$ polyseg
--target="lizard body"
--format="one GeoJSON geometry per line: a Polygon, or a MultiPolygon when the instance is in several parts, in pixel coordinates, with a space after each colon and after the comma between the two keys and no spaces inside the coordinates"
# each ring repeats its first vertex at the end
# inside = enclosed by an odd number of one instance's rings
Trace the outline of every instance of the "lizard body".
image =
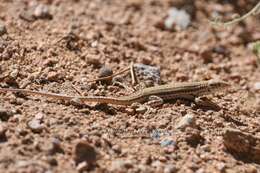
{"type": "Polygon", "coordinates": [[[35,91],[23,89],[4,88],[0,88],[0,92],[19,92],[23,93],[43,96],[58,99],[67,100],[71,100],[76,99],[82,102],[90,102],[105,103],[119,105],[130,105],[133,103],[142,103],[148,101],[150,96],[155,96],[159,97],[163,100],[182,99],[194,100],[194,98],[214,93],[225,89],[231,85],[226,82],[218,80],[208,80],[210,81],[193,82],[189,82],[170,84],[163,85],[146,88],[142,90],[138,91],[126,96],[117,97],[95,96],[72,96],[60,94],[51,93],[40,91],[35,91]]]}

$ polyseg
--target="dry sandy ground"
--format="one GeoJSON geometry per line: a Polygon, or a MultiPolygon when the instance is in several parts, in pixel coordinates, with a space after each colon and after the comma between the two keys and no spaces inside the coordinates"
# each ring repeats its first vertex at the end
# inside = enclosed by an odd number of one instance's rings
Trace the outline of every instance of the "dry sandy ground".
{"type": "MultiPolygon", "coordinates": [[[[175,102],[166,103],[147,114],[140,110],[136,112],[130,107],[94,104],[86,105],[54,100],[48,98],[21,94],[1,93],[0,106],[0,172],[43,172],[47,173],[64,172],[165,172],[193,172],[202,173],[211,172],[232,173],[239,172],[255,173],[260,171],[259,146],[260,126],[259,106],[260,94],[259,89],[260,73],[255,56],[250,49],[250,43],[260,39],[260,27],[259,16],[250,17],[241,23],[228,28],[212,28],[208,21],[213,14],[218,13],[226,19],[235,13],[241,14],[251,9],[258,1],[212,1],[200,0],[177,4],[169,0],[162,1],[152,0],[46,0],[39,1],[20,0],[0,0],[0,73],[1,87],[24,88],[34,90],[46,90],[52,92],[78,95],[73,85],[85,95],[124,95],[128,92],[121,86],[97,82],[91,83],[86,80],[97,78],[101,67],[105,65],[115,72],[128,66],[132,62],[160,67],[162,83],[221,79],[230,83],[234,86],[228,91],[207,97],[221,107],[219,111],[194,107],[192,103],[175,102]],[[192,17],[191,26],[184,30],[168,31],[161,26],[167,16],[167,12],[173,5],[188,11],[192,17]],[[187,124],[179,130],[175,128],[183,117],[189,117],[187,124]],[[242,131],[231,135],[227,135],[227,127],[242,131]],[[250,137],[239,137],[245,131],[250,137]]],[[[131,85],[122,78],[121,82],[131,87],[131,85]]]]}

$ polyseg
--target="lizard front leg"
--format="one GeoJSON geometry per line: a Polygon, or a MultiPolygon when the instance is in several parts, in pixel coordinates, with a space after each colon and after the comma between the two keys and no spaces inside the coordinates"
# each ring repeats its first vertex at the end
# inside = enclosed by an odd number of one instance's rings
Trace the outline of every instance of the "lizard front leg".
{"type": "Polygon", "coordinates": [[[202,107],[214,110],[220,110],[220,107],[215,103],[210,100],[206,97],[197,97],[197,99],[196,97],[194,101],[196,105],[197,106],[202,107]]]}

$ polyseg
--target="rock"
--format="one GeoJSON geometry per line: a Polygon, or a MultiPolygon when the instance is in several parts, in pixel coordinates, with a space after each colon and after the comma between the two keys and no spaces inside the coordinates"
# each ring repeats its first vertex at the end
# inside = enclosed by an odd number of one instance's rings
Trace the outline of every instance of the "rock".
{"type": "Polygon", "coordinates": [[[7,29],[6,29],[5,25],[0,22],[0,36],[1,36],[7,33],[7,29]]]}
{"type": "Polygon", "coordinates": [[[163,139],[160,143],[161,146],[164,147],[175,146],[176,144],[176,142],[172,139],[171,139],[165,138],[167,139],[163,139]]]}
{"type": "Polygon", "coordinates": [[[6,134],[7,128],[5,124],[1,123],[0,124],[0,142],[6,142],[7,140],[6,134]]]}
{"type": "Polygon", "coordinates": [[[53,138],[51,142],[50,149],[49,147],[48,152],[51,156],[52,155],[56,153],[64,153],[64,151],[61,145],[61,143],[59,139],[57,138],[53,138]]]}
{"type": "Polygon", "coordinates": [[[113,71],[110,67],[106,66],[104,66],[100,69],[99,74],[98,78],[99,77],[102,78],[100,77],[105,77],[113,75],[113,71]]]}
{"type": "Polygon", "coordinates": [[[98,44],[98,41],[94,41],[89,45],[93,48],[97,48],[98,44]]]}
{"type": "Polygon", "coordinates": [[[7,121],[12,115],[13,117],[13,112],[5,109],[4,108],[0,108],[0,120],[5,121],[7,121]]]}
{"type": "Polygon", "coordinates": [[[49,13],[49,9],[48,6],[43,4],[39,4],[39,6],[38,4],[34,10],[33,14],[35,18],[47,19],[51,19],[52,17],[53,16],[49,13]]]}
{"type": "Polygon", "coordinates": [[[258,163],[260,163],[260,137],[254,136],[248,133],[246,133],[236,129],[234,129],[228,128],[230,129],[226,129],[223,135],[224,144],[227,150],[228,151],[232,154],[243,160],[258,163]]]}
{"type": "MultiPolygon", "coordinates": [[[[106,66],[104,66],[99,70],[99,74],[98,77],[100,78],[107,77],[113,75],[113,71],[110,67],[106,66]]],[[[106,80],[102,80],[102,82],[109,84],[112,82],[112,78],[106,80]]]]}
{"type": "Polygon", "coordinates": [[[166,29],[170,30],[177,29],[186,29],[189,25],[191,21],[190,16],[185,10],[179,10],[175,8],[171,8],[168,12],[168,16],[165,21],[164,24],[166,29]]]}
{"type": "Polygon", "coordinates": [[[94,147],[87,142],[85,141],[80,141],[75,145],[74,152],[74,159],[76,163],[76,165],[77,165],[82,162],[86,162],[90,165],[95,164],[95,163],[97,159],[97,153],[94,147]]]}
{"type": "Polygon", "coordinates": [[[160,69],[157,67],[152,66],[148,65],[140,64],[134,64],[135,71],[138,75],[139,76],[143,78],[143,82],[144,81],[152,80],[153,85],[154,83],[156,84],[160,84],[161,79],[160,76],[160,69]]]}
{"type": "Polygon", "coordinates": [[[254,89],[256,90],[260,90],[260,82],[256,82],[254,85],[254,89]]]}
{"type": "Polygon", "coordinates": [[[35,133],[41,133],[44,128],[44,125],[40,122],[42,121],[36,118],[35,118],[31,120],[27,123],[27,124],[30,129],[35,133]]]}
{"type": "Polygon", "coordinates": [[[191,114],[186,114],[185,116],[181,118],[181,120],[177,123],[176,128],[177,129],[185,129],[187,127],[194,127],[196,124],[194,116],[191,114]]]}

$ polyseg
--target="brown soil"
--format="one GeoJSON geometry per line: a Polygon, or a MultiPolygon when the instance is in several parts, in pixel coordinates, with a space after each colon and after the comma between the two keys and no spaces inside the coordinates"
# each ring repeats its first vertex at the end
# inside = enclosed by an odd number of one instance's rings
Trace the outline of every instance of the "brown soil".
{"type": "Polygon", "coordinates": [[[0,0],[0,21],[7,29],[0,34],[0,87],[24,88],[34,90],[46,90],[52,92],[78,95],[73,86],[77,87],[83,94],[108,95],[118,96],[126,93],[122,87],[99,83],[88,83],[87,80],[97,78],[101,67],[105,64],[115,72],[128,66],[132,62],[156,66],[161,68],[161,78],[164,83],[205,80],[218,78],[230,82],[234,87],[227,92],[208,97],[222,108],[218,111],[201,109],[179,102],[167,103],[148,114],[136,113],[129,107],[118,106],[94,104],[74,104],[42,97],[21,94],[1,93],[0,112],[0,172],[76,172],[81,171],[104,172],[192,172],[204,173],[209,172],[241,172],[254,173],[260,171],[259,161],[250,161],[230,153],[224,146],[223,135],[225,128],[232,128],[241,130],[255,136],[260,136],[260,116],[259,111],[260,93],[255,84],[260,81],[260,73],[255,56],[250,49],[250,43],[260,39],[260,27],[259,16],[250,17],[241,23],[227,28],[212,28],[208,21],[215,11],[227,19],[234,13],[243,13],[251,9],[258,1],[216,1],[197,0],[192,6],[191,2],[178,3],[179,8],[192,7],[188,10],[193,17],[191,26],[181,31],[169,31],[162,28],[162,22],[166,18],[168,9],[176,4],[169,0],[162,1],[152,0],[72,0],[68,1],[54,0],[31,1],[27,0],[0,0]],[[175,130],[177,124],[186,114],[192,114],[195,122],[187,128],[175,130]],[[151,138],[154,130],[171,133],[151,138]],[[163,140],[173,142],[166,146],[163,140]],[[40,9],[39,4],[44,5],[40,9]]]}

